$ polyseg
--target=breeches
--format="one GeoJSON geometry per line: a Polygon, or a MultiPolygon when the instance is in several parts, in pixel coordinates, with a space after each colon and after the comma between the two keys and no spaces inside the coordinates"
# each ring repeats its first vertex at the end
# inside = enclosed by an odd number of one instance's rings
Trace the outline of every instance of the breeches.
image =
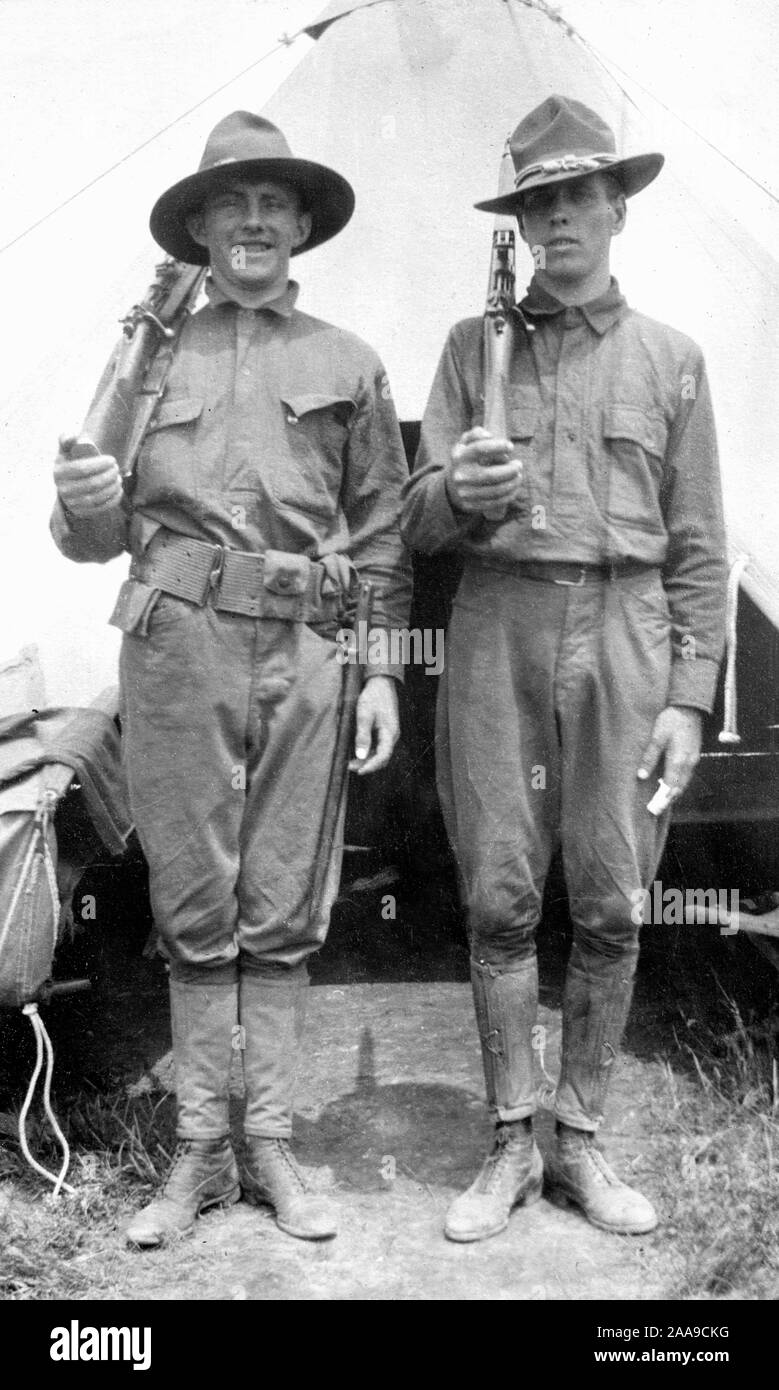
{"type": "Polygon", "coordinates": [[[453,609],[437,715],[438,792],[463,879],[473,957],[499,967],[531,957],[550,858],[560,841],[575,936],[575,956],[591,963],[617,961],[631,974],[638,947],[640,893],[654,876],[667,833],[668,815],[656,819],[645,809],[655,784],[637,781],[636,772],[657,715],[666,705],[670,664],[670,623],[666,599],[658,572],[571,587],[514,576],[509,572],[473,565],[466,569],[453,609]]]}
{"type": "Polygon", "coordinates": [[[204,968],[226,981],[235,977],[239,967],[273,975],[302,964],[323,943],[340,872],[340,851],[334,852],[320,910],[311,917],[309,892],[333,751],[342,669],[336,659],[337,647],[303,624],[231,615],[162,595],[151,614],[147,635],[124,635],[120,664],[124,750],[131,805],[138,835],[149,865],[152,906],[174,979],[202,978],[204,968]]]}

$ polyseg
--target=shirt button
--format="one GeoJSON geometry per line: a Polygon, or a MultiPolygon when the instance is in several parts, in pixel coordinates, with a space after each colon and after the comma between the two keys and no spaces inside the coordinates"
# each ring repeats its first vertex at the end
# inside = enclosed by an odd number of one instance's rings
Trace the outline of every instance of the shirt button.
{"type": "Polygon", "coordinates": [[[576,432],[568,430],[567,433],[567,438],[570,442],[574,442],[576,439],[576,432]]]}

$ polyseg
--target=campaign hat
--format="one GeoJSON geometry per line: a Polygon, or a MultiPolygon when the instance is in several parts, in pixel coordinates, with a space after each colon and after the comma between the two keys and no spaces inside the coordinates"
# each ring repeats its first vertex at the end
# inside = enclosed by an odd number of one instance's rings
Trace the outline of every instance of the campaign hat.
{"type": "Polygon", "coordinates": [[[171,256],[190,264],[207,264],[209,252],[191,237],[186,224],[188,217],[201,209],[207,197],[234,179],[270,180],[291,186],[297,191],[302,209],[312,217],[311,233],[302,245],[291,250],[293,255],[309,250],[335,236],[348,223],[354,208],[354,192],[345,178],[325,165],[294,156],[282,132],[266,118],[246,111],[235,111],[222,119],[210,133],[197,171],[174,184],[155,202],[150,219],[150,229],[155,240],[171,256]]]}
{"type": "Polygon", "coordinates": [[[598,172],[606,172],[616,177],[627,197],[643,189],[659,174],[665,157],[657,152],[626,156],[618,154],[613,130],[597,113],[581,102],[565,96],[551,95],[521,120],[509,138],[509,147],[514,168],[514,190],[501,196],[476,203],[477,209],[495,213],[518,213],[523,196],[533,188],[566,180],[582,178],[598,172]]]}

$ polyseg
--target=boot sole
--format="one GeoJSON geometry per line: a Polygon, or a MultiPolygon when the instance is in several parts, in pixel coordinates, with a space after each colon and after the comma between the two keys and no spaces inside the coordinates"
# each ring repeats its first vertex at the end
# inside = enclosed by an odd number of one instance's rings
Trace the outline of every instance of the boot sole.
{"type": "Polygon", "coordinates": [[[468,1232],[451,1230],[445,1225],[444,1232],[447,1239],[456,1243],[474,1243],[498,1234],[507,1228],[512,1213],[520,1207],[530,1207],[539,1201],[542,1195],[543,1182],[541,1178],[531,1183],[527,1190],[517,1198],[502,1221],[487,1229],[481,1228],[477,1230],[468,1232]]]}
{"type": "Polygon", "coordinates": [[[657,1228],[659,1221],[657,1217],[650,1224],[646,1223],[614,1224],[600,1220],[590,1213],[584,1204],[559,1186],[549,1185],[544,1195],[551,1204],[563,1210],[574,1209],[581,1213],[589,1223],[597,1228],[613,1234],[630,1235],[646,1234],[657,1228]]]}
{"type": "Polygon", "coordinates": [[[154,1249],[162,1247],[171,1240],[187,1234],[193,1229],[198,1218],[207,1211],[221,1207],[229,1207],[239,1202],[241,1195],[240,1185],[236,1185],[228,1193],[207,1199],[200,1205],[192,1221],[186,1226],[179,1227],[174,1231],[166,1233],[156,1238],[144,1239],[127,1235],[126,1240],[129,1247],[137,1249],[154,1249]]]}
{"type": "Polygon", "coordinates": [[[280,1217],[272,1201],[244,1188],[243,1197],[246,1202],[253,1206],[269,1210],[274,1216],[277,1225],[282,1231],[299,1239],[310,1240],[327,1240],[332,1239],[338,1234],[336,1229],[323,1232],[315,1232],[297,1227],[280,1217]]]}

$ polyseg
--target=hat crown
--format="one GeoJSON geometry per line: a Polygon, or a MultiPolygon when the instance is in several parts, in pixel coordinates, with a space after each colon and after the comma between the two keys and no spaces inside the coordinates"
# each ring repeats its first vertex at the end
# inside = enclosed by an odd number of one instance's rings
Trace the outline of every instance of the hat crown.
{"type": "Polygon", "coordinates": [[[236,111],[220,120],[210,133],[197,171],[174,184],[157,199],[150,216],[150,228],[156,241],[170,255],[189,264],[208,264],[208,249],[191,237],[188,225],[190,215],[202,209],[209,196],[235,179],[253,182],[270,180],[294,188],[311,221],[311,230],[305,241],[292,248],[293,255],[317,246],[334,236],[348,223],[354,208],[354,192],[345,178],[326,166],[313,161],[294,157],[282,132],[265,117],[246,111],[236,111]]]}
{"type": "Polygon", "coordinates": [[[199,167],[199,172],[212,169],[221,165],[254,160],[289,159],[293,157],[289,146],[281,131],[272,123],[263,117],[246,111],[235,111],[222,119],[209,134],[199,167]]]}
{"type": "Polygon", "coordinates": [[[613,131],[599,115],[580,101],[553,94],[527,115],[516,127],[509,139],[509,147],[517,176],[530,166],[554,159],[575,158],[590,158],[596,155],[616,155],[616,143],[613,131]]]}

